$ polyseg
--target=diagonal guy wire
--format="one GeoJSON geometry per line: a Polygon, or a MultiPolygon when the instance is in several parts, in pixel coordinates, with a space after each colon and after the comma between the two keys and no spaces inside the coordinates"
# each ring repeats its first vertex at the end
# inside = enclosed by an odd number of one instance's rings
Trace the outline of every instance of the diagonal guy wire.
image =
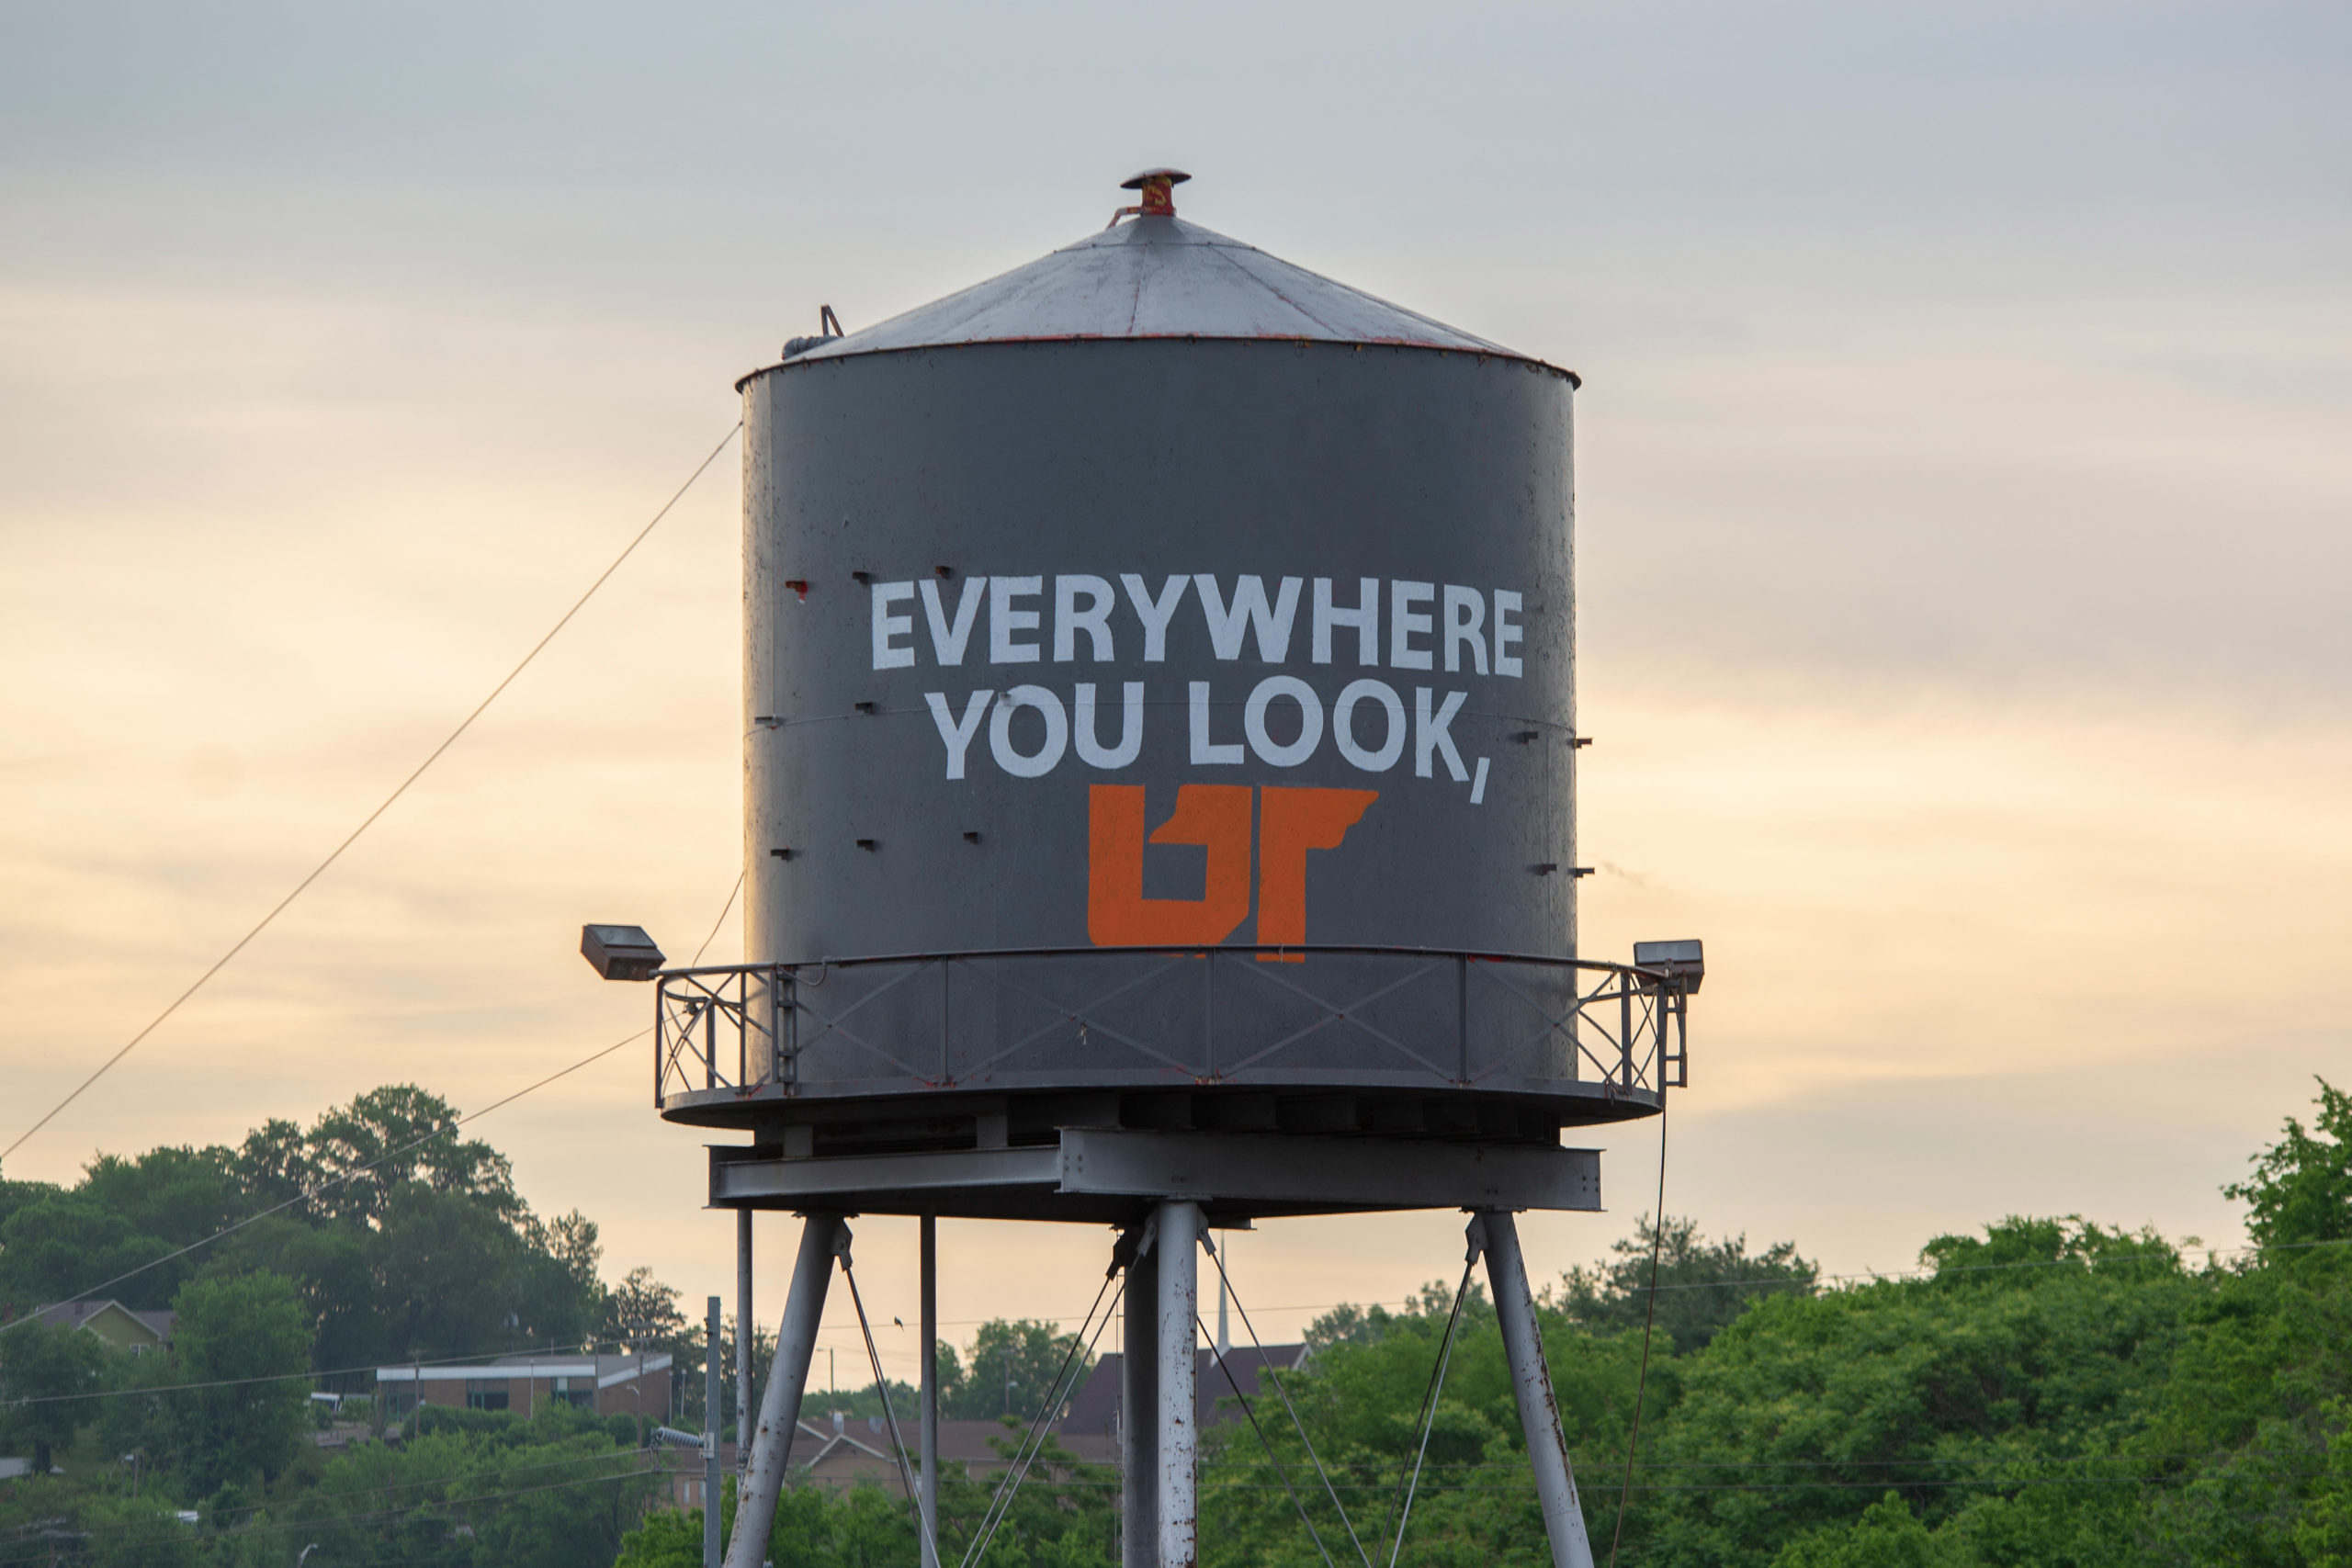
{"type": "Polygon", "coordinates": [[[1331,1500],[1364,1568],[1372,1568],[1368,1553],[1364,1551],[1334,1486],[1315,1450],[1303,1422],[1290,1398],[1278,1372],[1265,1366],[1265,1351],[1237,1291],[1233,1289],[1219,1252],[1212,1247],[1208,1250],[1222,1282],[1261,1359],[1262,1375],[1270,1378],[1301,1438],[1304,1449],[1331,1500]]]}
{"type": "MultiPolygon", "coordinates": [[[[447,1133],[452,1133],[529,1094],[600,1060],[653,1032],[649,1026],[479,1110],[458,1117],[451,1127],[428,1133],[384,1153],[366,1164],[298,1192],[294,1197],[229,1225],[220,1231],[102,1282],[66,1299],[81,1301],[134,1276],[205,1247],[264,1218],[302,1203],[320,1193],[347,1182],[447,1133]]],[[[718,922],[722,924],[742,886],[740,878],[718,922]]],[[[0,1326],[0,1334],[36,1319],[30,1314],[0,1326]]]]}
{"type": "Polygon", "coordinates": [[[1066,1395],[1065,1383],[1082,1345],[1089,1354],[1115,1314],[1125,1286],[1121,1283],[1099,1325],[1094,1321],[1095,1312],[1102,1307],[1104,1294],[1111,1292],[1115,1272],[1107,1275],[1078,1333],[1072,1336],[1070,1349],[1047,1389],[1046,1397],[1015,1452],[1016,1462],[1009,1467],[973,1540],[961,1559],[961,1568],[970,1568],[983,1559],[986,1550],[1009,1512],[1014,1495],[1046,1438],[1042,1430],[1051,1412],[1066,1395]]]}
{"type": "Polygon", "coordinates": [[[1477,1260],[1475,1248],[1457,1290],[1426,1398],[1424,1418],[1408,1483],[1404,1486],[1401,1512],[1396,1516],[1388,1568],[1396,1568],[1433,1427],[1445,1373],[1448,1368],[1462,1310],[1477,1260]]]}
{"type": "Polygon", "coordinates": [[[1328,1568],[1336,1568],[1336,1564],[1315,1526],[1289,1475],[1288,1471],[1273,1450],[1247,1397],[1241,1392],[1221,1349],[1196,1314],[1196,1328],[1202,1338],[1208,1342],[1218,1369],[1224,1375],[1251,1427],[1308,1531],[1312,1541],[1328,1568]]]}
{"type": "Polygon", "coordinates": [[[740,420],[673,494],[555,624],[490,693],[360,824],[217,960],[110,1057],[0,1153],[0,1161],[13,1154],[122,1060],[220,972],[338,860],[468,729],[518,677],[612,576],[717,458],[741,428],[740,420]]]}
{"type": "MultiPolygon", "coordinates": [[[[888,1382],[847,1252],[842,1255],[842,1274],[848,1285],[875,1378],[896,1461],[908,1499],[915,1510],[919,1533],[927,1533],[927,1522],[923,1517],[922,1497],[908,1462],[906,1447],[890,1402],[888,1382]]],[[[930,1541],[933,1561],[936,1561],[936,1541],[930,1541]]]]}

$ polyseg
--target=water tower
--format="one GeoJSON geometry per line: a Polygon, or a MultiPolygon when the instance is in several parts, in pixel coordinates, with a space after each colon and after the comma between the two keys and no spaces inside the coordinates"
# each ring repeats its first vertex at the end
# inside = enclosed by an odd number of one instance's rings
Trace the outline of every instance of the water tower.
{"type": "MultiPolygon", "coordinates": [[[[659,972],[654,1099],[667,1121],[750,1135],[709,1150],[710,1202],[738,1211],[746,1325],[752,1210],[803,1215],[797,1265],[746,1463],[730,1568],[758,1568],[844,1218],[861,1213],[922,1216],[925,1347],[934,1344],[933,1224],[940,1215],[1119,1226],[1126,1333],[1125,1556],[1130,1568],[1194,1562],[1194,1326],[1198,1241],[1205,1228],[1275,1216],[1458,1207],[1486,1256],[1556,1563],[1589,1564],[1511,1213],[1600,1208],[1598,1154],[1561,1145],[1562,1130],[1654,1114],[1679,1079],[1697,943],[1660,944],[1632,965],[1581,958],[1577,941],[1572,374],[1322,277],[1176,217],[1177,170],[1152,170],[1108,229],[993,279],[859,332],[799,339],[743,381],[747,964],[659,972]]],[[[642,978],[661,964],[608,931],[600,969],[642,978]]]]}

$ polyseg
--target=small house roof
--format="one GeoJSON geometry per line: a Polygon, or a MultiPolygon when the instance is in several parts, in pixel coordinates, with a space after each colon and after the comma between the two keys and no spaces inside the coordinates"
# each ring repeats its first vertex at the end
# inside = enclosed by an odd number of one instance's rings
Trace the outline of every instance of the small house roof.
{"type": "MultiPolygon", "coordinates": [[[[1195,1350],[1196,1423],[1199,1428],[1240,1417],[1239,1410],[1225,1404],[1238,1394],[1254,1404],[1261,1390],[1261,1374],[1267,1367],[1292,1371],[1306,1362],[1309,1348],[1303,1342],[1260,1347],[1235,1347],[1223,1351],[1224,1367],[1219,1366],[1216,1353],[1204,1347],[1195,1350]]],[[[1115,1434],[1122,1390],[1122,1354],[1114,1352],[1101,1357],[1078,1392],[1057,1430],[1074,1437],[1115,1434]]]]}
{"type": "Polygon", "coordinates": [[[53,1303],[37,1308],[35,1317],[48,1326],[73,1329],[89,1328],[109,1314],[118,1314],[136,1333],[142,1333],[159,1344],[170,1344],[175,1328],[176,1314],[167,1310],[132,1310],[111,1299],[53,1303]]]}

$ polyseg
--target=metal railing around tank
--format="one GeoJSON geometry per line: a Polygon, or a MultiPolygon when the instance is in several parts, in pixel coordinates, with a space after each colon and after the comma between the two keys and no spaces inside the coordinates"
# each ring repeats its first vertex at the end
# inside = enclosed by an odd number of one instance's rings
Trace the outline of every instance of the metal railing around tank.
{"type": "Polygon", "coordinates": [[[1102,1080],[1088,1067],[1111,1052],[1159,1084],[1198,1087],[1344,1086],[1351,1080],[1383,1088],[1523,1090],[1532,1082],[1588,1084],[1606,1099],[1685,1086],[1689,993],[1665,970],[1593,961],[1375,946],[1175,946],[1002,950],[677,969],[657,975],[654,1104],[685,1092],[821,1091],[811,1064],[824,1064],[823,1083],[854,1080],[864,1093],[1048,1087],[1057,1076],[1090,1088],[1102,1080]],[[1321,986],[1289,965],[1313,958],[1321,986]],[[1345,1062],[1329,1066],[1329,1045],[1344,1039],[1345,1062]],[[1023,1058],[1061,1047],[1046,1066],[1023,1058]],[[1190,1042],[1170,1047],[1170,1020],[1190,1042]],[[1219,1013],[1219,991],[1241,1003],[1219,1013]]]}

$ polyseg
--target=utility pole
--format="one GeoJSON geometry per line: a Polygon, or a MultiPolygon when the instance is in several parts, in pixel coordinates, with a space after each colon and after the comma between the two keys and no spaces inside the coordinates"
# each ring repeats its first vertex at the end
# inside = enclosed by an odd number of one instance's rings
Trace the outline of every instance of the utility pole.
{"type": "Polygon", "coordinates": [[[920,1517],[922,1521],[921,1568],[940,1568],[937,1548],[939,1487],[938,1483],[937,1275],[936,1216],[926,1214],[921,1217],[919,1239],[919,1328],[922,1346],[919,1446],[922,1470],[920,1517]]]}
{"type": "Polygon", "coordinates": [[[722,1363],[721,1338],[722,1297],[712,1295],[707,1298],[706,1348],[706,1405],[703,1441],[704,1476],[703,1497],[703,1568],[721,1568],[721,1540],[719,1530],[721,1491],[719,1451],[722,1363]]]}

